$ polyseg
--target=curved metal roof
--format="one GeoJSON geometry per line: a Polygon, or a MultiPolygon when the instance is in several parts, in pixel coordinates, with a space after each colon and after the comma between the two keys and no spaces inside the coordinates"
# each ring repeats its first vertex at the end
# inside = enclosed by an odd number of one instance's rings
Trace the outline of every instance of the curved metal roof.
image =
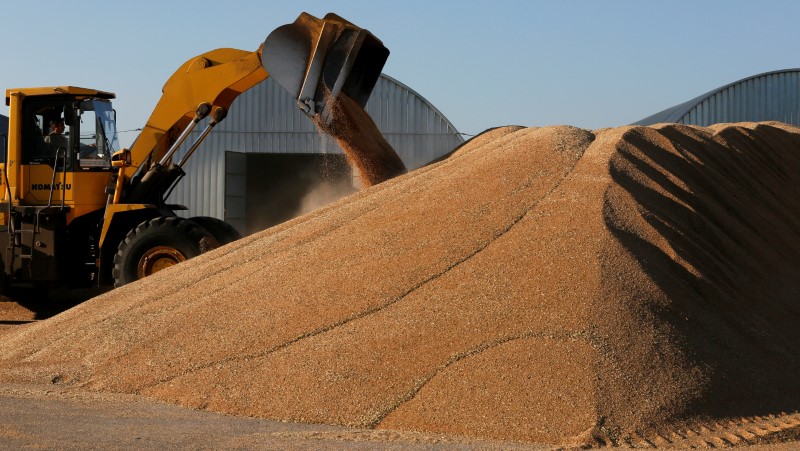
{"type": "MultiPolygon", "coordinates": [[[[440,119],[448,131],[449,130],[455,135],[460,136],[463,142],[463,138],[452,123],[430,102],[417,92],[398,80],[385,74],[381,74],[381,79],[393,84],[398,88],[409,92],[409,94],[424,104],[428,108],[434,112],[436,116],[440,119]]],[[[370,108],[369,101],[366,109],[370,108]]]]}
{"type": "Polygon", "coordinates": [[[650,125],[658,123],[679,123],[706,126],[716,123],[740,122],[778,121],[800,126],[800,69],[784,69],[751,76],[713,90],[688,101],[664,110],[634,123],[633,125],[650,125]]]}

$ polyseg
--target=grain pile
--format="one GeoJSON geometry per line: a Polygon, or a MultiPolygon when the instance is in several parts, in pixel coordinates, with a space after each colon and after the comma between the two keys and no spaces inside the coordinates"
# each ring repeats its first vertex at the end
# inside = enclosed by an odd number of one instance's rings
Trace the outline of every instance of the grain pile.
{"type": "MultiPolygon", "coordinates": [[[[739,418],[795,411],[800,407],[800,327],[800,233],[800,129],[772,123],[697,128],[675,125],[605,129],[592,132],[571,127],[497,128],[474,138],[447,160],[364,190],[328,207],[240,241],[94,299],[49,320],[20,327],[0,341],[0,381],[73,385],[90,390],[141,394],[195,408],[283,420],[424,431],[557,444],[654,443],[689,423],[700,433],[739,418]]],[[[743,431],[718,439],[728,444],[747,436],[743,431]]]]}
{"type": "Polygon", "coordinates": [[[17,303],[0,296],[0,335],[6,332],[11,331],[18,326],[34,320],[36,313],[17,303]]]}

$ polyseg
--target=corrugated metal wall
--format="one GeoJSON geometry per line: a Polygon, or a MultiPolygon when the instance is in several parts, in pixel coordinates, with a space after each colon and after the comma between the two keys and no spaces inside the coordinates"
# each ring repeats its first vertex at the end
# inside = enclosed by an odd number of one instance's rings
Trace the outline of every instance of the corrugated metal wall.
{"type": "MultiPolygon", "coordinates": [[[[319,133],[309,118],[298,109],[294,99],[270,78],[241,95],[233,104],[227,119],[217,126],[192,157],[185,167],[187,175],[170,196],[169,202],[190,206],[190,211],[181,215],[224,217],[225,151],[249,153],[341,153],[342,151],[333,139],[319,133]]],[[[386,75],[381,75],[365,108],[380,130],[410,170],[415,169],[449,152],[462,143],[463,139],[449,121],[432,105],[408,87],[386,75]]],[[[191,143],[205,126],[207,120],[201,122],[185,143],[191,143]]],[[[189,145],[185,144],[178,152],[178,159],[189,145]]]]}
{"type": "Polygon", "coordinates": [[[797,118],[800,114],[800,72],[780,72],[767,74],[745,80],[727,87],[715,93],[693,107],[677,122],[705,126],[718,123],[753,121],[778,121],[796,125],[800,125],[797,118]]]}
{"type": "Polygon", "coordinates": [[[687,102],[665,110],[635,123],[637,125],[649,125],[661,122],[672,122],[692,125],[707,126],[715,123],[777,121],[800,126],[800,69],[789,69],[761,74],[738,81],[712,91],[687,102]]]}

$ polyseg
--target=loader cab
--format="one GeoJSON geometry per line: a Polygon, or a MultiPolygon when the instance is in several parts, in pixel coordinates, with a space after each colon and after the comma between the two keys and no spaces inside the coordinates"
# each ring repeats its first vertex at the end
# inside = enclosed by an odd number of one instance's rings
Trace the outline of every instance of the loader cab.
{"type": "Polygon", "coordinates": [[[20,165],[10,176],[10,187],[17,187],[21,206],[51,206],[67,210],[67,223],[84,214],[103,208],[107,200],[105,189],[110,183],[112,175],[111,155],[119,148],[115,114],[110,101],[114,97],[112,93],[73,87],[19,89],[6,94],[13,113],[14,129],[20,131],[11,150],[20,165]]]}
{"type": "Polygon", "coordinates": [[[35,165],[46,165],[58,170],[67,172],[84,171],[111,171],[110,155],[119,148],[115,117],[115,113],[109,101],[101,99],[77,99],[72,96],[41,96],[27,98],[22,109],[23,119],[23,127],[22,164],[35,165]]]}

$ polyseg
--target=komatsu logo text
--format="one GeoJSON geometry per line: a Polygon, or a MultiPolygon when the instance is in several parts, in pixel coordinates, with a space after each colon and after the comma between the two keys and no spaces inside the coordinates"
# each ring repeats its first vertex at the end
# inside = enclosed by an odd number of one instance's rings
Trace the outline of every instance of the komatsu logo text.
{"type": "MultiPolygon", "coordinates": [[[[42,190],[51,191],[51,184],[31,184],[31,190],[42,190]]],[[[70,190],[71,186],[70,182],[62,186],[61,183],[57,183],[53,186],[53,190],[60,190],[63,188],[70,190]]]]}

